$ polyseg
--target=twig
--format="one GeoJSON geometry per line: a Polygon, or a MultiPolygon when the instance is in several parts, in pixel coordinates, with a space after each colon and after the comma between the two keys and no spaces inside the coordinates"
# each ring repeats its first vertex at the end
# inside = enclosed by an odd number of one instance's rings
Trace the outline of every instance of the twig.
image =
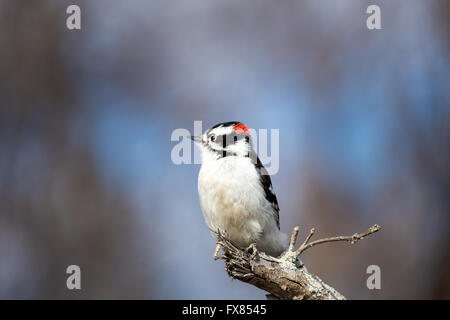
{"type": "Polygon", "coordinates": [[[352,244],[358,241],[363,239],[367,236],[376,232],[380,230],[380,225],[375,224],[366,231],[359,234],[357,233],[351,236],[340,236],[320,239],[309,243],[308,242],[314,233],[314,227],[311,231],[303,243],[296,252],[299,255],[308,249],[316,245],[329,242],[342,241],[347,241],[352,243],[352,244]]]}
{"type": "Polygon", "coordinates": [[[299,228],[297,225],[293,230],[290,241],[289,247],[289,251],[293,251],[297,238],[299,230],[299,228]]]}
{"type": "Polygon", "coordinates": [[[302,247],[304,247],[309,241],[314,234],[315,232],[315,228],[312,228],[310,231],[310,232],[306,238],[305,239],[301,246],[302,247]]]}

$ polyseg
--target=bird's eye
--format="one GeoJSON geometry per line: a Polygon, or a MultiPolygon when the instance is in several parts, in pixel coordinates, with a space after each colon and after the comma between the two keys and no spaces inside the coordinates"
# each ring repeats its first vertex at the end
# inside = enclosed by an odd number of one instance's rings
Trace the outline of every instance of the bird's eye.
{"type": "Polygon", "coordinates": [[[213,142],[215,141],[216,137],[213,135],[210,136],[210,141],[213,142]]]}

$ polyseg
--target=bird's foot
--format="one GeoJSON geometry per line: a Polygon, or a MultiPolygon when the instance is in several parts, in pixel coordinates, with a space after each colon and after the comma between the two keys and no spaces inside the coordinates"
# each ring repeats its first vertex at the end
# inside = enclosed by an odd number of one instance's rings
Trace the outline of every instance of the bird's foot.
{"type": "Polygon", "coordinates": [[[245,251],[255,253],[258,251],[256,247],[256,244],[255,243],[251,243],[245,250],[245,251]]]}
{"type": "Polygon", "coordinates": [[[255,243],[251,243],[245,250],[247,252],[251,253],[251,258],[254,258],[258,252],[258,250],[255,243]]]}

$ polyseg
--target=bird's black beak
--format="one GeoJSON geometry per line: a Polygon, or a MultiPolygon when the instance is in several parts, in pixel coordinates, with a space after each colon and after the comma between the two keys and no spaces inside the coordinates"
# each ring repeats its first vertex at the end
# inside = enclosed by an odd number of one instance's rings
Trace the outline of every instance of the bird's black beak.
{"type": "Polygon", "coordinates": [[[202,137],[200,136],[188,136],[188,138],[189,138],[195,142],[202,142],[202,137]]]}

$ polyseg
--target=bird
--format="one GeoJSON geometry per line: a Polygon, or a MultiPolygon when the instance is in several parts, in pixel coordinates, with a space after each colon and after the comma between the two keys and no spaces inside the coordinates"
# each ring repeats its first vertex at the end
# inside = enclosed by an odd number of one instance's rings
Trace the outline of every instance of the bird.
{"type": "MultiPolygon", "coordinates": [[[[273,257],[279,257],[287,248],[287,236],[280,231],[279,207],[276,195],[274,193],[270,176],[255,152],[252,144],[251,133],[247,126],[237,120],[216,124],[200,136],[188,136],[200,147],[202,156],[201,166],[198,176],[198,192],[202,213],[207,226],[216,240],[219,233],[226,236],[233,244],[245,248],[253,245],[259,250],[273,257]]],[[[213,259],[217,259],[221,246],[217,245],[213,259]]]]}

